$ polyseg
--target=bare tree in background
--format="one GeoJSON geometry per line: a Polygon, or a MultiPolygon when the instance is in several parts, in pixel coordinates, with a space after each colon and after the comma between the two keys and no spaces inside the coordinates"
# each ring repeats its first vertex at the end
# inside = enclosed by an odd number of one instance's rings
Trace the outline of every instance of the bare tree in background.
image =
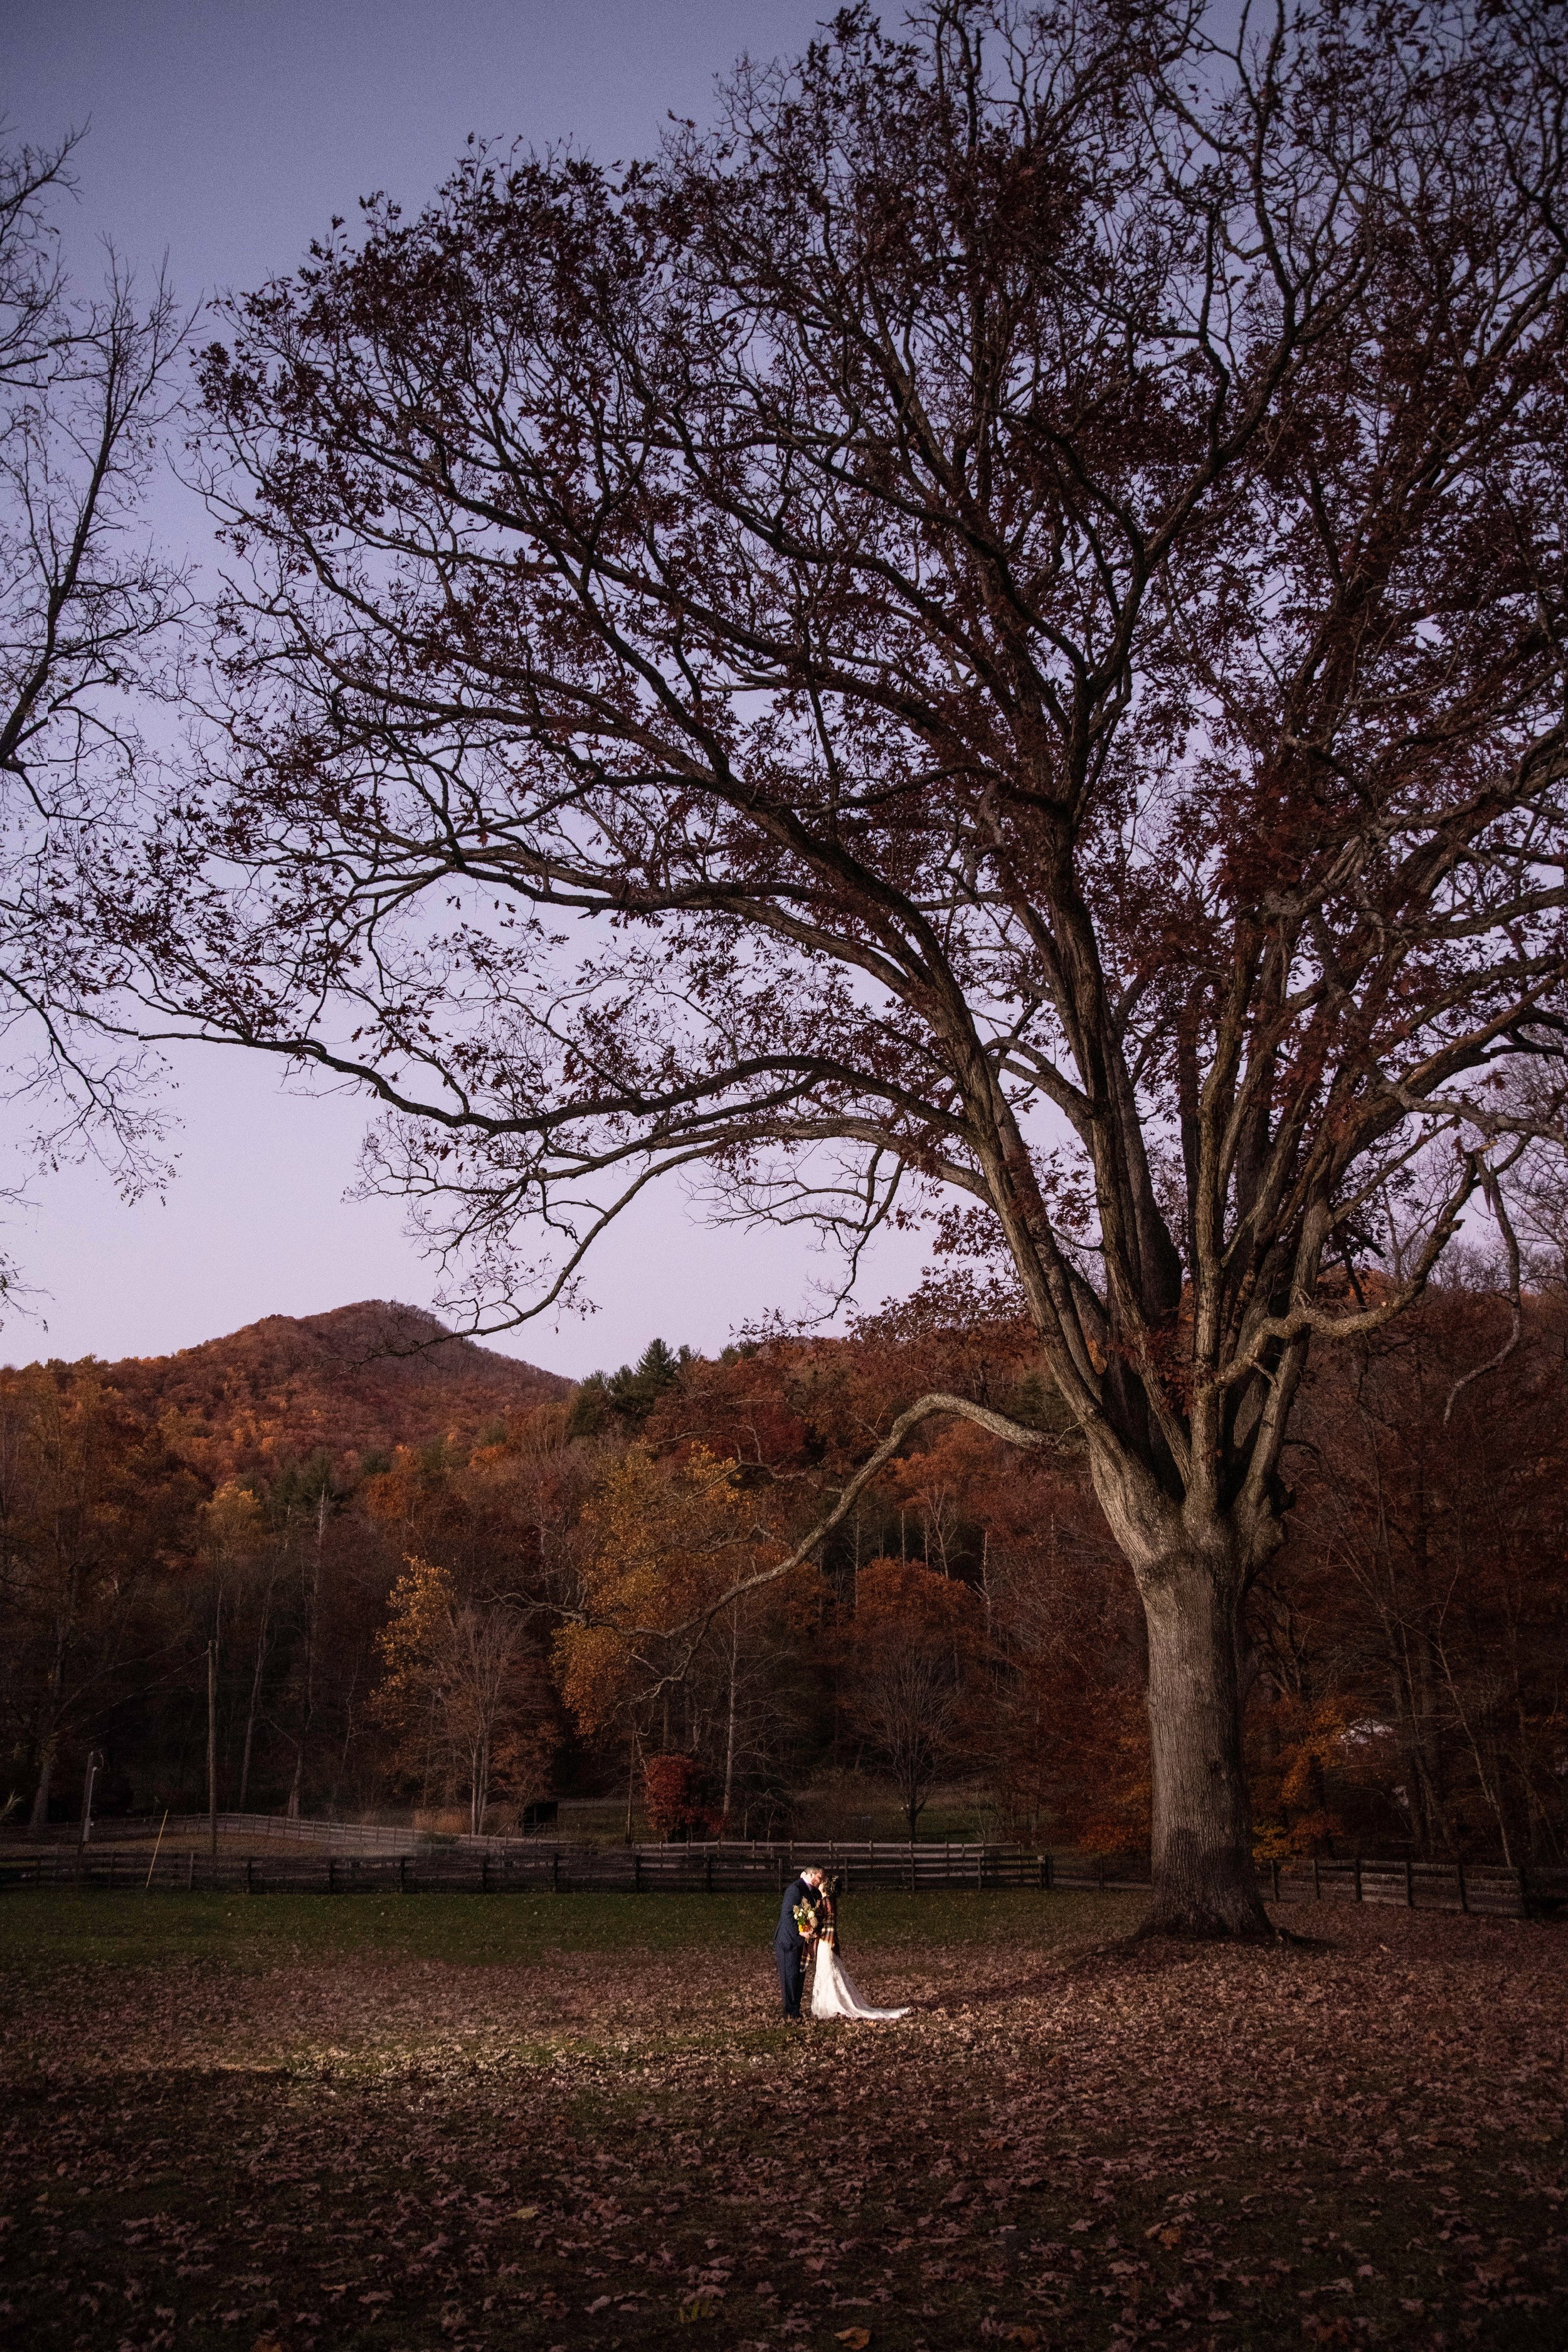
{"type": "Polygon", "coordinates": [[[391,1596],[389,1622],[377,1640],[388,1670],[374,1700],[374,1712],[401,1741],[397,1751],[405,1769],[466,1793],[472,1833],[481,1834],[494,1787],[528,1796],[547,1767],[552,1741],[547,1717],[541,1706],[542,1676],[527,1641],[527,1612],[507,1597],[460,1591],[447,1569],[412,1556],[391,1596]]]}
{"type": "Polygon", "coordinates": [[[112,1038],[93,1018],[110,972],[89,953],[81,927],[84,907],[71,881],[77,843],[132,789],[140,754],[132,693],[151,684],[150,657],[185,604],[182,578],[149,544],[139,512],[174,399],[172,377],[185,323],[163,283],[142,303],[130,275],[111,251],[100,292],[81,297],[65,277],[48,205],[70,189],[74,136],[51,149],[0,148],[0,1029],[9,1093],[32,1104],[31,1134],[47,1162],[80,1148],[100,1150],[132,1190],[146,1180],[158,1129],[142,1050],[112,1038]]]}
{"type": "Polygon", "coordinates": [[[889,1559],[870,1562],[859,1579],[858,1605],[845,1641],[844,1703],[848,1723],[889,1775],[912,1842],[921,1814],[940,1780],[962,1763],[967,1732],[973,1755],[974,1710],[967,1684],[984,1647],[980,1601],[973,1588],[921,1566],[889,1559]]]}

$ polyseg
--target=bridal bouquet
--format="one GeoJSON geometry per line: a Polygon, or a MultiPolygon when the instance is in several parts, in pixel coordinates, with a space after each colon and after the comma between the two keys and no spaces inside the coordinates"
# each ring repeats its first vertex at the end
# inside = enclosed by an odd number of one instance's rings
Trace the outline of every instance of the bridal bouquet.
{"type": "Polygon", "coordinates": [[[818,1916],[816,1905],[808,1900],[795,1904],[794,1910],[794,1917],[798,1932],[804,1937],[809,1937],[816,1935],[818,1929],[818,1916]]]}

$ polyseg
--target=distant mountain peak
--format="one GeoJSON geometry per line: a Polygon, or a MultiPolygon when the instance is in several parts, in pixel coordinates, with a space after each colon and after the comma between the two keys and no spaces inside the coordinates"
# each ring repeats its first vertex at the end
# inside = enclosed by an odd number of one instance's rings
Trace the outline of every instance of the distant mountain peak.
{"type": "Polygon", "coordinates": [[[271,1465],[324,1450],[335,1456],[362,1455],[450,1436],[470,1443],[500,1420],[567,1395],[573,1384],[560,1376],[451,1333],[428,1309],[371,1298],[302,1317],[275,1314],[168,1356],[132,1358],[94,1369],[132,1408],[154,1420],[174,1412],[221,1474],[271,1465]]]}
{"type": "MultiPolygon", "coordinates": [[[[264,1318],[247,1330],[289,1330],[314,1339],[346,1360],[381,1364],[388,1372],[431,1363],[513,1366],[539,1380],[549,1381],[558,1378],[470,1339],[452,1333],[432,1311],[393,1300],[367,1299],[300,1318],[280,1315],[264,1318]]],[[[571,1383],[560,1381],[562,1394],[571,1383]]]]}

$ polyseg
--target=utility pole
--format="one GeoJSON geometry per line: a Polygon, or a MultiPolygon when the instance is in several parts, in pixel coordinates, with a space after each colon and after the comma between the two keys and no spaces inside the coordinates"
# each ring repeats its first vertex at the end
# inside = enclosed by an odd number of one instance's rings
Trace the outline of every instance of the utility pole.
{"type": "Polygon", "coordinates": [[[209,1641],[207,1647],[207,1771],[210,1853],[216,1861],[217,1850],[216,1748],[216,1641],[209,1641]]]}
{"type": "Polygon", "coordinates": [[[80,1844],[85,1849],[90,1842],[92,1797],[96,1773],[102,1760],[97,1749],[89,1749],[84,1778],[83,1801],[80,1836],[80,1844]]]}

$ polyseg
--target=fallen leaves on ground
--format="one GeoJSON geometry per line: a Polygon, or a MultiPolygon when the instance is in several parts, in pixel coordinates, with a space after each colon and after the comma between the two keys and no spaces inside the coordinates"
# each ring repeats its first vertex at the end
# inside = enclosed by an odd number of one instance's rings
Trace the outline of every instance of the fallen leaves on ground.
{"type": "Polygon", "coordinates": [[[705,2339],[729,2352],[795,2345],[915,2352],[993,2341],[1043,2349],[1342,2344],[1553,2352],[1568,2336],[1562,2172],[1568,1932],[1548,1927],[1322,1907],[1317,1946],[1272,1950],[1057,1942],[997,1949],[938,1942],[856,1948],[855,1968],[879,1997],[916,2004],[903,2025],[782,2032],[773,2021],[767,1952],[554,1953],[489,1967],[357,1956],[242,1973],[219,1962],[14,1969],[7,1991],[0,2328],[29,2352],[312,2352],[658,2345],[705,2339]]]}

